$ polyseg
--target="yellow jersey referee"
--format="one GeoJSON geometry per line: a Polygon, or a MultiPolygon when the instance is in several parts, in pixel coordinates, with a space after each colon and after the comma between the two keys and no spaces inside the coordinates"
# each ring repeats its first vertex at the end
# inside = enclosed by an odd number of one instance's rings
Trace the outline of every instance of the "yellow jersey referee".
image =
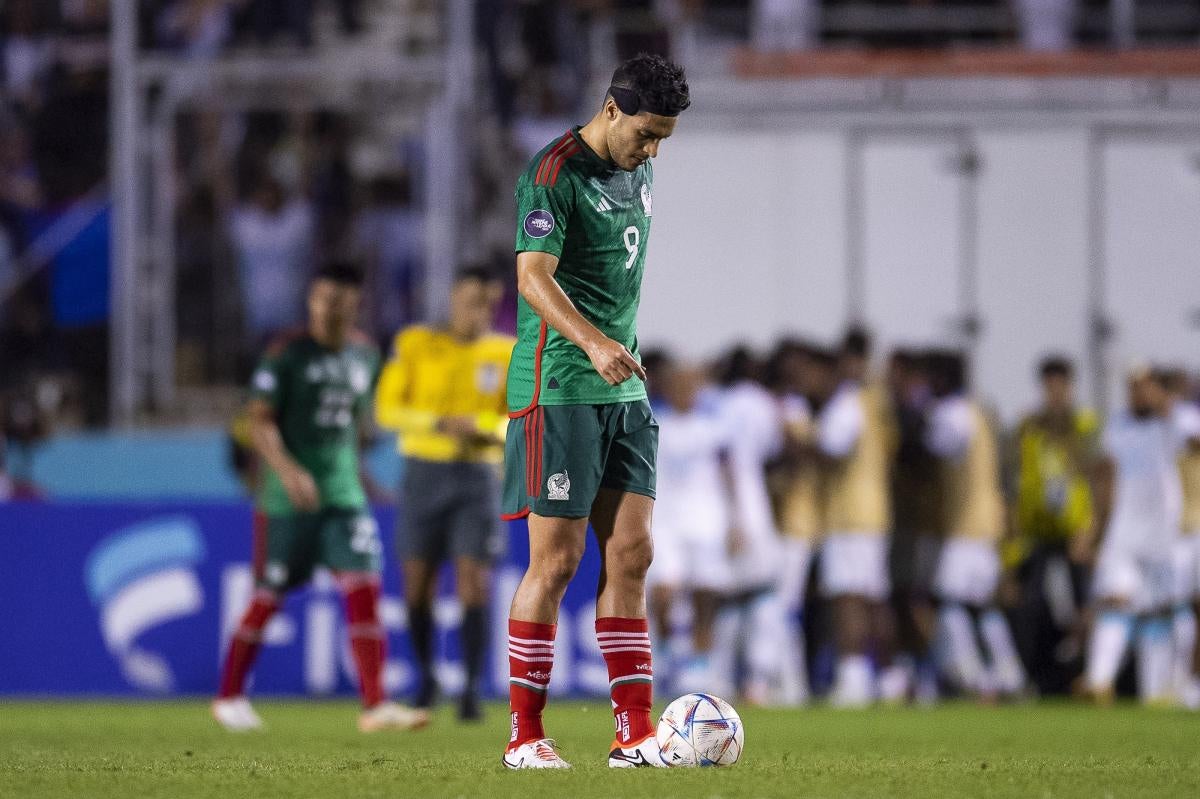
{"type": "Polygon", "coordinates": [[[458,273],[451,288],[449,322],[441,326],[413,325],[396,334],[391,358],[383,370],[377,389],[376,413],[379,426],[398,432],[398,447],[405,460],[398,528],[398,549],[401,554],[411,641],[419,680],[414,702],[417,708],[430,708],[439,692],[434,673],[432,608],[439,565],[450,557],[454,560],[457,592],[464,610],[460,632],[467,678],[459,705],[459,718],[472,721],[481,718],[478,690],[487,638],[486,623],[490,564],[505,548],[500,520],[498,466],[502,462],[504,437],[507,425],[506,376],[514,339],[491,331],[503,290],[501,282],[483,268],[468,268],[458,273]]]}

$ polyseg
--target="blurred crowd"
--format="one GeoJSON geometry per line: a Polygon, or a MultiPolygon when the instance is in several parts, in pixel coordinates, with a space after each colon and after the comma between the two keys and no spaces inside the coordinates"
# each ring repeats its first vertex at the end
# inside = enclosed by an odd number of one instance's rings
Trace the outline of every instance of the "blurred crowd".
{"type": "Polygon", "coordinates": [[[1200,591],[1200,414],[1196,382],[1182,371],[1137,367],[1129,376],[1128,409],[1105,422],[1076,400],[1073,363],[1063,357],[1046,358],[1037,369],[1042,401],[1007,434],[969,388],[969,363],[961,352],[898,350],[874,373],[868,335],[855,329],[836,347],[786,340],[762,357],[742,347],[709,366],[685,363],[660,352],[646,354],[651,394],[661,426],[651,606],[662,650],[655,661],[674,691],[713,689],[764,703],[802,704],[814,693],[843,708],[962,695],[988,702],[1073,692],[1104,702],[1120,691],[1135,691],[1145,702],[1196,704],[1194,604],[1200,591]],[[1131,648],[1136,670],[1124,668],[1131,648]]]}

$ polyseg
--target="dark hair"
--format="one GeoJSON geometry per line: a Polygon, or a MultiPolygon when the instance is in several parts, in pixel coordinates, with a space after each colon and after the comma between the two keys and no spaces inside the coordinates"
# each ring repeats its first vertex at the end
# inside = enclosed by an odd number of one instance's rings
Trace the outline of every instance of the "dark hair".
{"type": "Polygon", "coordinates": [[[675,117],[691,105],[688,85],[683,68],[657,55],[642,53],[622,63],[614,72],[611,79],[609,93],[623,113],[633,115],[643,111],[662,116],[675,117]]]}
{"type": "Polygon", "coordinates": [[[480,264],[468,264],[458,269],[454,277],[454,284],[469,280],[477,280],[483,283],[495,282],[499,280],[498,276],[491,268],[486,265],[480,264]]]}
{"type": "Polygon", "coordinates": [[[813,345],[808,351],[808,356],[813,364],[825,370],[833,370],[837,368],[838,364],[838,354],[834,349],[825,346],[813,345]]]}
{"type": "Polygon", "coordinates": [[[359,265],[349,261],[329,261],[319,267],[313,276],[313,281],[324,280],[343,286],[361,288],[364,281],[363,271],[359,265]]]}
{"type": "Polygon", "coordinates": [[[930,379],[931,388],[936,396],[944,396],[965,391],[969,379],[967,359],[964,353],[953,350],[935,350],[928,351],[925,357],[925,361],[930,379]]]}
{"type": "Polygon", "coordinates": [[[1073,378],[1074,374],[1074,366],[1071,360],[1065,356],[1057,355],[1051,355],[1042,359],[1039,365],[1038,371],[1039,377],[1043,380],[1053,377],[1059,377],[1069,379],[1073,378]]]}
{"type": "Polygon", "coordinates": [[[745,380],[757,380],[760,372],[760,365],[754,353],[748,346],[739,344],[735,346],[720,358],[714,369],[719,385],[728,387],[745,380]]]}
{"type": "Polygon", "coordinates": [[[859,326],[853,326],[848,329],[844,335],[841,344],[841,354],[861,358],[869,358],[871,347],[871,337],[866,328],[859,326]]]}

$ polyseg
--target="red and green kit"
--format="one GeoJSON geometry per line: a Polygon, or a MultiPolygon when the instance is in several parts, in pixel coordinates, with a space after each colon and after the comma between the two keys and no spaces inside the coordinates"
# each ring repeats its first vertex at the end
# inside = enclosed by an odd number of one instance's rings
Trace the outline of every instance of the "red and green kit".
{"type": "MultiPolygon", "coordinates": [[[[596,491],[602,486],[653,496],[657,425],[650,411],[643,382],[634,375],[616,387],[608,384],[596,371],[586,354],[575,344],[547,325],[523,297],[518,298],[518,337],[508,371],[508,403],[511,420],[506,447],[504,513],[509,519],[530,512],[555,516],[587,516],[596,491]]],[[[516,252],[545,252],[560,258],[554,278],[579,312],[602,332],[638,357],[636,322],[652,216],[653,170],[649,160],[633,171],[623,171],[595,153],[574,128],[548,145],[533,158],[518,182],[516,252]]]]}

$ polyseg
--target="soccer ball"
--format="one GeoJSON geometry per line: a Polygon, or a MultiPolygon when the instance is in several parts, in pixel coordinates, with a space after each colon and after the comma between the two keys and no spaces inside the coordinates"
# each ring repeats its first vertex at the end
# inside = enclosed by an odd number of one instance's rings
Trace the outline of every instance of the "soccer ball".
{"type": "Polygon", "coordinates": [[[744,733],[741,719],[731,705],[717,697],[701,693],[691,693],[678,698],[669,704],[662,714],[657,729],[657,738],[663,759],[670,767],[730,766],[737,762],[743,750],[744,733]]]}

